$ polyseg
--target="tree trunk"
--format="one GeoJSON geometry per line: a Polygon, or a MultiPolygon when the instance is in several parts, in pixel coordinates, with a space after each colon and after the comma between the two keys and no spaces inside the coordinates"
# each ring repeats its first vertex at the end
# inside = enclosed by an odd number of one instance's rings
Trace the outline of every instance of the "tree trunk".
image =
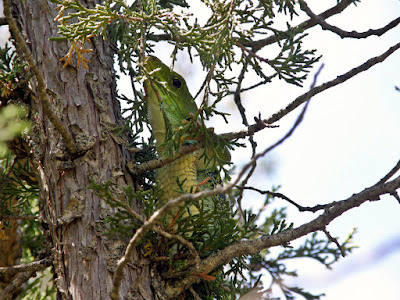
{"type": "MultiPolygon", "coordinates": [[[[49,41],[49,38],[57,36],[57,25],[54,20],[56,16],[56,5],[47,1],[27,1],[13,2],[13,12],[21,26],[34,58],[47,86],[47,93],[50,97],[52,109],[71,133],[80,149],[90,148],[76,157],[71,157],[66,149],[64,140],[43,112],[35,79],[30,80],[37,99],[32,105],[32,110],[35,117],[35,127],[36,141],[33,146],[36,157],[40,182],[40,197],[43,222],[48,228],[49,239],[55,257],[54,268],[59,296],[65,299],[108,299],[111,291],[113,271],[118,260],[124,254],[125,242],[110,238],[106,233],[107,225],[104,221],[106,217],[113,213],[113,209],[97,196],[88,187],[92,178],[96,183],[110,180],[119,187],[126,185],[134,185],[135,181],[127,171],[126,164],[132,159],[121,143],[110,134],[110,129],[123,123],[119,104],[116,98],[116,86],[113,68],[113,54],[109,41],[96,37],[84,47],[94,50],[85,56],[89,59],[89,70],[76,66],[75,55],[72,64],[62,69],[63,63],[59,61],[69,50],[70,44],[65,41],[49,41]]],[[[155,299],[151,289],[149,266],[143,263],[139,253],[135,253],[132,264],[125,268],[119,295],[121,299],[155,299]]],[[[95,5],[97,1],[79,1],[86,7],[95,5]]]]}

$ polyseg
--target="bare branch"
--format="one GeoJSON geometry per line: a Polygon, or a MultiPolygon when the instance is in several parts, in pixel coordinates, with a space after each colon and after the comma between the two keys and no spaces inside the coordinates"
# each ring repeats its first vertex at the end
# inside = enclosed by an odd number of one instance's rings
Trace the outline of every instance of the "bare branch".
{"type": "Polygon", "coordinates": [[[372,58],[368,60],[364,63],[359,66],[352,69],[344,74],[339,76],[333,80],[327,82],[314,88],[306,93],[298,97],[285,108],[274,114],[270,117],[263,122],[267,124],[272,124],[279,120],[286,115],[295,109],[300,105],[305,102],[311,97],[328,89],[344,82],[357,75],[362,72],[366,71],[375,65],[382,62],[393,53],[400,48],[400,43],[397,43],[382,54],[378,56],[372,58]]]}
{"type": "Polygon", "coordinates": [[[35,220],[39,218],[38,216],[34,215],[0,215],[0,220],[3,219],[9,220],[13,219],[26,220],[35,220]]]}
{"type": "MultiPolygon", "coordinates": [[[[338,201],[336,205],[329,209],[325,210],[325,212],[311,221],[298,227],[284,231],[274,235],[264,236],[254,240],[241,241],[231,245],[208,257],[198,266],[188,271],[199,272],[207,274],[217,267],[226,263],[236,257],[253,254],[265,249],[285,244],[315,231],[322,230],[331,222],[345,212],[351,209],[359,206],[367,201],[379,199],[383,194],[392,194],[396,189],[400,188],[400,176],[391,181],[383,184],[377,184],[365,189],[358,193],[353,195],[346,200],[338,201]]],[[[201,280],[194,276],[190,276],[182,280],[167,288],[167,296],[172,297],[178,295],[192,284],[201,280]]]]}
{"type": "Polygon", "coordinates": [[[240,48],[241,48],[243,55],[247,58],[249,56],[251,56],[257,59],[262,62],[264,62],[270,65],[271,65],[271,61],[262,57],[258,55],[252,51],[248,49],[238,41],[236,41],[235,44],[240,48]],[[246,53],[246,51],[249,54],[248,56],[246,53]]]}
{"type": "Polygon", "coordinates": [[[44,269],[50,266],[52,261],[52,257],[47,257],[47,258],[37,261],[32,262],[27,264],[17,265],[5,267],[0,267],[0,273],[5,273],[12,274],[22,272],[32,271],[36,271],[44,269]]]}
{"type": "MultiPolygon", "coordinates": [[[[318,15],[318,16],[324,20],[334,15],[341,13],[345,9],[351,4],[355,2],[355,0],[343,0],[333,7],[318,15]]],[[[248,43],[242,43],[248,47],[252,47],[253,52],[256,52],[266,46],[274,43],[280,39],[275,35],[273,35],[266,38],[257,41],[253,41],[248,43]]],[[[299,28],[308,29],[318,24],[316,21],[310,18],[310,19],[294,27],[299,28]]]]}
{"type": "MultiPolygon", "coordinates": [[[[243,49],[243,55],[246,57],[241,71],[238,77],[238,81],[236,89],[234,93],[234,101],[240,113],[242,120],[243,125],[249,128],[249,124],[245,113],[245,109],[242,103],[241,96],[241,87],[247,67],[248,62],[247,57],[243,49]]],[[[238,208],[239,222],[243,217],[243,212],[241,204],[241,201],[243,197],[243,190],[239,190],[239,194],[236,200],[238,208]]],[[[255,170],[257,165],[255,160],[249,172],[244,180],[242,181],[241,186],[245,186],[255,170]]],[[[257,144],[254,140],[253,135],[249,135],[249,141],[252,147],[252,158],[256,154],[256,150],[257,144]]],[[[238,42],[237,43],[238,45],[242,45],[238,42]]],[[[245,49],[247,48],[241,46],[245,49]]]]}
{"type": "Polygon", "coordinates": [[[177,159],[187,154],[191,153],[204,147],[204,142],[200,142],[189,146],[185,146],[181,147],[180,151],[174,155],[170,157],[165,158],[161,158],[140,164],[134,164],[132,161],[128,162],[128,168],[130,172],[134,175],[138,175],[161,167],[176,160],[177,159]]]}
{"type": "Polygon", "coordinates": [[[25,41],[11,13],[10,2],[9,0],[3,0],[4,9],[4,13],[8,21],[9,26],[11,31],[12,31],[18,46],[21,50],[27,62],[35,77],[37,82],[37,86],[41,102],[45,113],[47,117],[54,126],[59,132],[63,138],[65,142],[66,146],[68,150],[71,154],[77,154],[77,149],[75,143],[71,134],[61,121],[53,111],[51,107],[51,103],[46,91],[46,86],[42,74],[37,66],[35,61],[30,50],[25,41]]]}
{"type": "Polygon", "coordinates": [[[157,220],[158,220],[168,212],[173,207],[178,206],[185,201],[190,199],[194,200],[198,200],[204,197],[210,196],[218,194],[218,192],[214,190],[205,190],[195,194],[184,194],[177,198],[168,201],[166,204],[156,211],[153,214],[147,221],[145,221],[141,228],[138,229],[130,240],[126,249],[125,253],[118,262],[117,266],[115,270],[113,281],[113,288],[111,293],[111,297],[113,300],[118,298],[119,289],[123,274],[123,270],[126,265],[131,261],[134,249],[138,244],[147,232],[153,228],[157,220]]]}
{"type": "MultiPolygon", "coordinates": [[[[157,233],[169,239],[175,239],[177,240],[188,248],[195,260],[197,266],[201,261],[200,257],[195,248],[193,244],[182,237],[178,235],[169,233],[163,230],[159,227],[155,225],[155,222],[158,218],[154,220],[151,224],[148,224],[151,218],[147,221],[146,219],[131,208],[130,206],[125,204],[125,202],[121,201],[120,202],[129,213],[133,216],[145,224],[141,228],[137,230],[135,234],[131,239],[128,245],[124,254],[118,262],[114,275],[113,280],[113,289],[110,295],[112,299],[118,299],[119,289],[121,283],[124,267],[130,262],[132,258],[133,252],[138,243],[141,239],[150,229],[157,233]]],[[[152,215],[154,216],[157,212],[152,215]]]]}
{"type": "MultiPolygon", "coordinates": [[[[170,157],[164,158],[160,158],[153,160],[140,164],[136,164],[132,161],[128,162],[128,168],[131,174],[138,175],[161,167],[176,160],[177,159],[187,154],[191,153],[204,147],[204,142],[199,142],[192,145],[186,145],[181,148],[179,152],[170,157]]],[[[234,140],[247,137],[252,135],[257,132],[265,128],[275,128],[279,126],[266,124],[264,120],[256,119],[256,123],[247,127],[247,129],[235,132],[220,134],[220,136],[228,140],[234,140]]]]}
{"type": "Polygon", "coordinates": [[[311,212],[315,212],[326,209],[333,206],[337,204],[337,202],[332,202],[328,204],[321,204],[310,207],[303,206],[292,200],[288,197],[285,195],[281,193],[273,192],[266,190],[264,191],[251,186],[247,186],[241,187],[243,186],[237,186],[238,189],[247,190],[252,190],[257,192],[263,195],[269,195],[273,197],[279,198],[284,200],[295,206],[300,212],[306,212],[304,211],[311,212]]]}
{"type": "Polygon", "coordinates": [[[310,9],[305,1],[299,0],[300,7],[307,15],[321,26],[323,30],[327,30],[333,32],[337,34],[342,38],[355,38],[360,39],[369,37],[373,35],[380,36],[392,29],[400,23],[400,16],[385,26],[381,28],[377,29],[370,29],[366,32],[346,31],[343,30],[338,27],[329,24],[321,17],[313,13],[311,9],[310,9]]]}

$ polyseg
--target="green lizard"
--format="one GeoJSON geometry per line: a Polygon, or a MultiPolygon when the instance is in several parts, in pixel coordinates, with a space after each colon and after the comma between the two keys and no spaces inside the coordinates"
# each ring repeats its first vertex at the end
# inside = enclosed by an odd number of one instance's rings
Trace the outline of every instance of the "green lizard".
{"type": "MultiPolygon", "coordinates": [[[[157,58],[153,56],[148,56],[144,63],[144,67],[148,73],[148,77],[144,82],[144,87],[146,95],[145,100],[147,102],[148,116],[156,141],[156,149],[160,157],[166,157],[165,141],[177,130],[183,125],[187,123],[198,115],[198,108],[193,98],[190,93],[183,77],[175,72],[171,71],[168,67],[157,58]]],[[[183,192],[194,192],[200,184],[201,176],[210,166],[201,157],[205,150],[197,150],[178,159],[156,170],[156,180],[161,185],[165,192],[163,201],[177,197],[183,192]]],[[[230,154],[226,147],[220,151],[219,157],[228,163],[230,160],[230,154]]],[[[190,214],[196,214],[198,210],[194,207],[188,208],[190,214]]],[[[190,133],[186,136],[186,140],[190,140],[190,133]]],[[[198,124],[200,127],[200,120],[195,120],[198,124]]],[[[210,134],[216,135],[210,131],[210,134]]]]}

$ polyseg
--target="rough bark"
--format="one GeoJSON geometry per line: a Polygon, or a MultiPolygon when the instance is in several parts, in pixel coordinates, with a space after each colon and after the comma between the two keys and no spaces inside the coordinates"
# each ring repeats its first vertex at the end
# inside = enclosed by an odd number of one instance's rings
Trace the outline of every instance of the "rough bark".
{"type": "MultiPolygon", "coordinates": [[[[116,94],[116,88],[113,67],[113,55],[109,42],[100,38],[92,39],[88,46],[94,51],[86,56],[90,59],[89,70],[76,67],[76,62],[62,70],[63,63],[59,61],[69,50],[69,45],[66,41],[61,42],[49,41],[49,38],[57,36],[57,25],[54,21],[56,5],[46,1],[18,1],[13,4],[14,16],[18,19],[37,65],[41,71],[45,81],[53,110],[72,134],[79,149],[86,149],[76,157],[70,156],[60,135],[43,113],[34,80],[31,81],[37,99],[32,106],[35,117],[35,132],[37,136],[34,147],[40,180],[40,198],[42,205],[42,218],[48,229],[49,238],[54,254],[54,269],[56,273],[59,296],[65,299],[108,299],[111,291],[113,270],[118,259],[123,253],[125,244],[106,235],[106,225],[103,220],[114,211],[88,188],[91,179],[101,183],[111,180],[119,186],[134,185],[134,180],[127,171],[126,164],[131,158],[128,152],[110,135],[110,129],[123,123],[116,94]]],[[[153,294],[150,288],[150,273],[147,265],[138,263],[140,258],[137,252],[134,258],[134,265],[126,268],[120,291],[120,299],[154,299],[153,294]]],[[[86,6],[93,6],[99,1],[79,1],[86,6]]]]}

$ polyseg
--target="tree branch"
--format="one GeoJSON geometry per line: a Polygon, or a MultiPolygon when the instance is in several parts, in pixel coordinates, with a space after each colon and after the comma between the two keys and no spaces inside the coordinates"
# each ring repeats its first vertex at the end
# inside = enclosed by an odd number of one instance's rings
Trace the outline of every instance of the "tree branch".
{"type": "Polygon", "coordinates": [[[400,48],[400,43],[397,43],[382,54],[378,56],[372,58],[368,60],[364,63],[359,66],[352,69],[344,74],[339,76],[335,79],[327,82],[314,88],[306,93],[298,97],[285,108],[274,114],[263,122],[267,124],[272,124],[279,120],[286,115],[295,109],[300,105],[305,102],[311,97],[328,89],[344,82],[357,75],[362,72],[366,71],[375,65],[382,62],[393,53],[400,48]]]}
{"type": "Polygon", "coordinates": [[[359,32],[353,31],[349,32],[343,30],[338,27],[328,24],[323,18],[313,13],[311,9],[310,9],[305,1],[299,0],[300,8],[313,20],[321,26],[323,30],[327,30],[337,34],[342,38],[358,38],[356,39],[366,38],[373,35],[380,36],[382,35],[396,26],[400,23],[400,16],[385,26],[381,28],[377,29],[370,29],[365,32],[359,32]]]}
{"type": "MultiPolygon", "coordinates": [[[[264,236],[254,240],[241,241],[231,245],[212,255],[203,260],[199,266],[193,268],[188,272],[199,272],[207,274],[219,266],[222,265],[239,256],[255,254],[264,249],[285,244],[315,231],[322,230],[331,222],[345,212],[351,209],[359,206],[365,202],[371,200],[379,200],[382,195],[387,194],[391,194],[400,187],[400,175],[393,180],[386,183],[374,185],[352,196],[345,200],[339,201],[336,205],[329,209],[313,220],[296,228],[287,230],[274,235],[264,236]]],[[[190,276],[182,280],[167,288],[167,295],[172,298],[178,295],[192,284],[201,280],[195,276],[190,276]]]]}
{"type": "MultiPolygon", "coordinates": [[[[343,0],[333,7],[329,9],[318,15],[318,16],[324,20],[334,15],[341,13],[345,9],[351,4],[357,0],[343,0]]],[[[275,35],[273,35],[266,38],[256,41],[249,42],[247,43],[243,43],[244,46],[251,47],[254,53],[266,46],[276,42],[281,39],[275,35]]],[[[299,28],[308,29],[318,24],[314,19],[310,18],[310,19],[294,27],[299,28]]]]}
{"type": "Polygon", "coordinates": [[[52,257],[45,257],[47,258],[37,261],[36,261],[26,264],[17,265],[5,267],[0,267],[0,273],[5,273],[12,274],[22,272],[32,271],[36,271],[44,269],[50,266],[52,261],[52,257]]]}
{"type": "Polygon", "coordinates": [[[390,194],[399,202],[400,205],[400,197],[397,192],[398,191],[392,191],[394,192],[390,194]]]}
{"type": "Polygon", "coordinates": [[[30,50],[25,41],[11,13],[10,2],[9,0],[3,0],[4,9],[4,13],[8,21],[9,27],[13,34],[17,44],[24,56],[37,81],[37,86],[39,94],[43,109],[47,117],[54,126],[59,132],[63,138],[65,142],[67,148],[69,152],[73,155],[77,153],[77,149],[73,138],[71,134],[53,111],[51,107],[50,100],[47,94],[46,90],[46,86],[42,74],[37,66],[35,61],[30,50]]]}
{"type": "MultiPolygon", "coordinates": [[[[146,172],[154,170],[172,162],[185,155],[201,149],[205,146],[203,141],[200,141],[195,144],[190,145],[186,145],[181,148],[179,152],[170,157],[164,158],[160,158],[156,159],[140,164],[136,164],[132,161],[128,162],[127,166],[131,174],[136,175],[142,174],[146,172]]],[[[219,135],[228,140],[234,140],[247,137],[252,135],[257,132],[265,128],[275,128],[279,126],[265,124],[265,121],[255,118],[256,123],[251,125],[246,129],[240,131],[221,134],[219,135]]]]}
{"type": "Polygon", "coordinates": [[[377,184],[381,184],[385,182],[389,179],[399,170],[400,170],[400,159],[395,166],[381,179],[379,181],[377,184]]]}
{"type": "Polygon", "coordinates": [[[161,167],[176,160],[177,159],[187,154],[191,153],[204,147],[204,142],[200,142],[195,144],[181,147],[180,151],[174,155],[170,157],[164,158],[160,158],[153,160],[140,164],[134,164],[132,161],[128,162],[128,168],[130,172],[134,175],[138,175],[161,167]]]}
{"type": "Polygon", "coordinates": [[[0,17],[0,26],[7,25],[8,25],[7,19],[4,17],[0,17]]]}
{"type": "Polygon", "coordinates": [[[0,215],[0,220],[3,219],[9,220],[13,219],[24,220],[35,220],[39,218],[39,216],[33,215],[0,215]]]}

